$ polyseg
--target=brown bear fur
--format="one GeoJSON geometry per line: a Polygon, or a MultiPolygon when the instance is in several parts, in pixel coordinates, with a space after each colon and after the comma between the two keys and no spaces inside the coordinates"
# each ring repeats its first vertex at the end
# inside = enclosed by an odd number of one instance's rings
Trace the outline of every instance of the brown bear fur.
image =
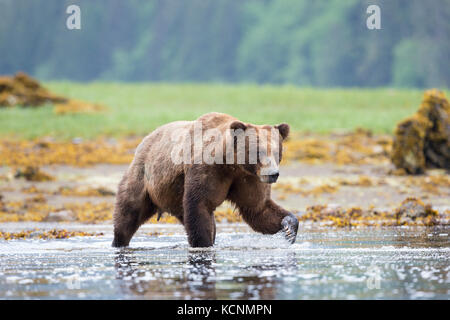
{"type": "MultiPolygon", "coordinates": [[[[141,224],[157,213],[167,212],[178,218],[185,227],[190,245],[194,247],[208,247],[214,244],[216,231],[214,216],[214,210],[227,199],[236,206],[244,220],[253,230],[266,234],[274,234],[283,229],[282,220],[287,216],[294,216],[271,200],[271,187],[269,183],[264,183],[258,175],[260,171],[260,163],[254,164],[175,164],[171,159],[171,152],[174,142],[170,139],[174,130],[185,129],[192,133],[195,123],[201,122],[203,129],[218,128],[225,136],[228,129],[254,129],[258,132],[263,129],[276,128],[280,136],[279,145],[279,156],[281,161],[282,146],[281,142],[289,135],[289,125],[283,124],[275,127],[246,124],[228,115],[219,113],[208,113],[193,121],[180,121],[169,123],[160,127],[144,138],[136,151],[134,159],[121,181],[118,189],[114,214],[114,237],[113,246],[117,247],[126,246],[141,224]]],[[[295,232],[294,241],[298,226],[294,226],[295,232]]],[[[292,231],[283,230],[290,235],[292,231]]],[[[297,218],[294,223],[298,224],[297,218]]]]}

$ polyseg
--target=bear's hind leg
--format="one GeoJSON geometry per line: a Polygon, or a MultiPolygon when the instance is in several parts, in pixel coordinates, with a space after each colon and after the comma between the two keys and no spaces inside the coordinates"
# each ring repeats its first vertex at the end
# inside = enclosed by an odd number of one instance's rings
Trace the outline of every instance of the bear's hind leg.
{"type": "Polygon", "coordinates": [[[114,214],[114,239],[112,245],[114,247],[123,247],[128,245],[132,237],[139,227],[141,225],[155,214],[157,209],[151,200],[147,192],[141,188],[140,194],[132,194],[132,191],[126,189],[125,184],[121,183],[119,186],[114,214]]]}

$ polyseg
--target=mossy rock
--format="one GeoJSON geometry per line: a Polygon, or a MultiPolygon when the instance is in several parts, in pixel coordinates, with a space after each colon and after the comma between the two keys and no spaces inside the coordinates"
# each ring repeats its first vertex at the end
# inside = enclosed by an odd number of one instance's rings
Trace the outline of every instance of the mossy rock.
{"type": "Polygon", "coordinates": [[[450,169],[450,105],[443,92],[433,89],[425,92],[423,101],[418,111],[412,116],[402,121],[398,124],[396,129],[391,157],[393,163],[398,169],[403,169],[410,174],[417,174],[422,173],[428,168],[439,168],[450,169]]]}

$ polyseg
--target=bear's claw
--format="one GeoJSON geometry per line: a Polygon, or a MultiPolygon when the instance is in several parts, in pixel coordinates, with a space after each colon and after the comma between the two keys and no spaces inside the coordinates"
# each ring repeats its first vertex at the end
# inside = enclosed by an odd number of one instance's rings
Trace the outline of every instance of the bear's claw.
{"type": "Polygon", "coordinates": [[[294,215],[290,213],[290,214],[283,218],[282,223],[281,221],[282,230],[285,234],[286,239],[292,244],[295,242],[298,229],[298,224],[299,224],[298,220],[294,215]]]}

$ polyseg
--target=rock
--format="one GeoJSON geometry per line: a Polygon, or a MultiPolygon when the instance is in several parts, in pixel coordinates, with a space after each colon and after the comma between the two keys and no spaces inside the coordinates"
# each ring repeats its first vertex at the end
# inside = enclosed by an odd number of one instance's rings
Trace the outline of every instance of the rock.
{"type": "Polygon", "coordinates": [[[399,208],[396,209],[395,214],[398,221],[402,222],[406,222],[411,220],[413,221],[419,218],[424,218],[430,216],[436,216],[437,212],[432,209],[431,205],[427,205],[423,203],[420,199],[412,198],[408,198],[402,202],[399,208]]]}
{"type": "Polygon", "coordinates": [[[32,166],[28,166],[24,168],[20,168],[15,171],[14,177],[17,178],[25,178],[25,180],[29,181],[38,182],[49,181],[53,181],[54,177],[42,171],[39,167],[32,166]]]}
{"type": "Polygon", "coordinates": [[[104,187],[100,187],[96,189],[100,195],[105,196],[114,196],[116,195],[115,191],[108,189],[104,187]]]}
{"type": "Polygon", "coordinates": [[[70,210],[60,210],[62,211],[50,212],[48,215],[45,220],[45,221],[50,222],[72,221],[75,221],[74,213],[70,210]]]}
{"type": "Polygon", "coordinates": [[[433,89],[425,92],[423,101],[420,108],[415,114],[399,123],[396,128],[391,157],[393,164],[399,169],[403,169],[409,174],[418,174],[422,173],[428,168],[437,168],[450,169],[450,105],[443,92],[433,89]]]}

